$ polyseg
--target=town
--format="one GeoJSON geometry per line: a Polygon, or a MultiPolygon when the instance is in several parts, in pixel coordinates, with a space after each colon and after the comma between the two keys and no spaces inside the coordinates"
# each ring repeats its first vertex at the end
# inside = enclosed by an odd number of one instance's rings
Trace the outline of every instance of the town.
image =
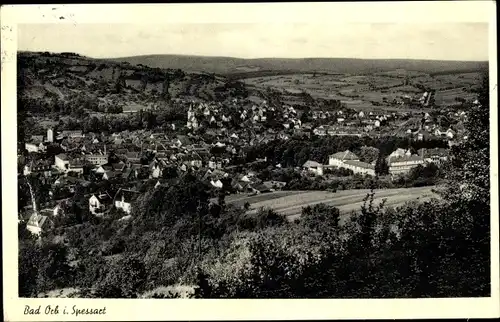
{"type": "MultiPolygon", "coordinates": [[[[216,190],[223,190],[227,193],[258,194],[284,189],[289,182],[265,180],[252,168],[253,164],[260,163],[262,168],[268,167],[272,170],[284,170],[284,166],[264,156],[249,160],[246,147],[258,146],[275,140],[286,141],[305,137],[311,140],[325,136],[338,137],[352,136],[358,138],[387,135],[395,129],[403,129],[401,137],[414,141],[442,140],[441,147],[422,148],[417,151],[409,148],[396,148],[384,160],[388,168],[383,174],[376,170],[379,151],[376,147],[363,146],[372,153],[361,158],[350,150],[334,152],[325,160],[309,160],[291,169],[301,176],[323,176],[344,170],[347,175],[380,176],[388,175],[393,180],[409,174],[411,170],[419,166],[424,167],[431,163],[437,166],[448,158],[449,147],[464,138],[460,126],[443,128],[427,113],[378,113],[340,109],[336,111],[315,111],[307,115],[291,106],[270,106],[264,101],[257,105],[248,101],[236,99],[228,103],[181,102],[188,106],[184,127],[173,124],[167,133],[162,129],[109,132],[85,132],[81,130],[63,130],[59,132],[48,127],[46,135],[34,135],[28,138],[19,160],[25,160],[20,177],[37,176],[43,185],[50,186],[39,211],[32,214],[27,225],[28,229],[37,234],[50,225],[50,218],[60,214],[61,206],[74,192],[77,185],[85,189],[90,213],[102,216],[112,207],[123,210],[125,219],[129,216],[134,201],[140,193],[140,187],[147,182],[153,186],[168,185],[169,180],[188,172],[196,174],[216,190]],[[268,116],[275,122],[283,128],[267,123],[268,116]]],[[[462,110],[445,115],[457,124],[464,120],[465,114],[462,110]]]]}
{"type": "MultiPolygon", "coordinates": [[[[290,264],[295,273],[318,276],[322,261],[344,262],[357,268],[355,260],[376,244],[379,262],[390,252],[402,264],[414,255],[394,251],[412,234],[414,214],[440,213],[455,214],[441,198],[454,174],[464,146],[474,150],[481,135],[472,135],[470,124],[483,121],[480,111],[485,104],[481,97],[484,79],[484,65],[472,63],[466,68],[450,63],[448,69],[437,70],[422,63],[421,70],[380,66],[378,71],[356,69],[343,73],[315,69],[308,71],[259,71],[219,73],[155,67],[118,60],[97,60],[74,53],[18,52],[18,217],[21,261],[20,292],[23,296],[112,298],[233,297],[266,297],[271,287],[274,297],[288,297],[298,290],[280,291],[279,283],[296,283],[293,276],[286,282],[276,282],[273,269],[282,270],[281,262],[290,264]],[[272,283],[259,280],[257,288],[248,288],[244,282],[258,269],[267,270],[272,283]],[[241,260],[252,268],[230,268],[241,260]]],[[[352,296],[365,286],[347,288],[340,279],[328,286],[328,296],[352,296]]],[[[312,282],[300,296],[315,296],[318,287],[312,282]]],[[[331,264],[337,274],[346,274],[345,267],[331,264]]]]}

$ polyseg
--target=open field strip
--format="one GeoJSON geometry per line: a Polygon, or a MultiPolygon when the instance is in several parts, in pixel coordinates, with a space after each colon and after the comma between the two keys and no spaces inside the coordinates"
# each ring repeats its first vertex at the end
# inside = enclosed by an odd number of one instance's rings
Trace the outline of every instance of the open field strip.
{"type": "MultiPolygon", "coordinates": [[[[254,195],[248,194],[241,194],[229,196],[225,199],[226,203],[239,207],[244,205],[247,202],[251,204],[266,200],[270,200],[280,198],[287,196],[295,195],[303,193],[307,191],[275,191],[277,192],[254,195]]],[[[216,201],[215,197],[213,200],[216,201]]]]}
{"type": "MultiPolygon", "coordinates": [[[[355,210],[360,209],[363,203],[363,199],[369,191],[367,188],[362,190],[347,190],[334,193],[323,191],[314,191],[304,192],[299,194],[264,200],[259,202],[251,202],[249,213],[254,213],[261,208],[272,208],[277,212],[291,218],[297,217],[302,212],[302,208],[308,206],[312,206],[323,203],[328,205],[337,207],[343,212],[349,212],[355,210]]],[[[375,192],[374,205],[379,204],[383,199],[387,199],[386,206],[399,206],[408,201],[415,200],[425,201],[436,195],[431,191],[433,187],[420,187],[418,188],[380,189],[373,191],[375,192]]],[[[264,197],[266,194],[260,195],[264,197]]]]}

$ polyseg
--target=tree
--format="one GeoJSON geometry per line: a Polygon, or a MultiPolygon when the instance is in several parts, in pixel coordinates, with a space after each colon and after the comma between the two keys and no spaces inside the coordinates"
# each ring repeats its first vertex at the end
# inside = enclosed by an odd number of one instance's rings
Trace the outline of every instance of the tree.
{"type": "Polygon", "coordinates": [[[340,214],[338,209],[334,207],[323,204],[317,204],[319,205],[309,206],[303,208],[302,213],[300,220],[301,224],[306,227],[314,231],[320,231],[329,233],[334,232],[338,227],[340,219],[340,214]]]}
{"type": "Polygon", "coordinates": [[[356,154],[358,155],[361,161],[368,163],[372,163],[372,162],[377,160],[379,155],[379,151],[378,149],[374,147],[362,146],[356,154]]]}
{"type": "Polygon", "coordinates": [[[98,118],[94,116],[87,121],[86,126],[86,132],[93,132],[97,133],[100,132],[100,123],[98,118]]]}
{"type": "Polygon", "coordinates": [[[40,253],[39,249],[36,245],[34,240],[31,236],[30,232],[20,225],[19,228],[20,232],[24,232],[23,236],[29,236],[28,240],[25,239],[19,242],[18,274],[19,297],[32,297],[37,295],[37,279],[40,262],[40,253]]]}
{"type": "Polygon", "coordinates": [[[386,160],[385,159],[382,155],[378,155],[380,156],[378,157],[375,165],[375,173],[378,175],[384,175],[388,174],[389,170],[389,167],[386,160]]]}
{"type": "Polygon", "coordinates": [[[67,258],[68,252],[67,247],[61,244],[57,244],[51,243],[42,247],[40,254],[40,259],[37,282],[37,291],[45,291],[68,286],[73,280],[73,270],[70,266],[67,258]]]}
{"type": "Polygon", "coordinates": [[[455,214],[454,221],[460,221],[462,227],[467,229],[467,238],[471,243],[470,247],[465,249],[468,255],[467,263],[477,279],[477,285],[482,287],[482,293],[489,292],[489,288],[490,266],[483,264],[489,261],[490,243],[490,160],[489,111],[489,82],[488,75],[484,74],[482,85],[478,93],[479,104],[471,106],[467,113],[465,124],[467,139],[462,141],[459,145],[452,147],[450,167],[446,174],[447,186],[441,193],[443,197],[455,214]]]}
{"type": "Polygon", "coordinates": [[[102,284],[99,285],[96,292],[98,297],[109,298],[136,298],[141,291],[146,280],[146,270],[143,261],[136,257],[129,257],[127,256],[115,263],[108,273],[102,284]]]}

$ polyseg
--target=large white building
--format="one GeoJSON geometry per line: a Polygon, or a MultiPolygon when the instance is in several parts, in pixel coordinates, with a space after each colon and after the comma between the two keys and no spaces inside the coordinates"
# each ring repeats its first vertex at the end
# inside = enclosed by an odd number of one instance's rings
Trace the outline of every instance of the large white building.
{"type": "Polygon", "coordinates": [[[70,171],[69,170],[69,165],[70,161],[67,155],[65,154],[59,154],[55,156],[55,166],[60,170],[64,172],[70,171]]]}
{"type": "Polygon", "coordinates": [[[42,143],[37,143],[31,142],[29,143],[25,143],[25,149],[29,152],[31,153],[36,152],[34,153],[40,152],[44,152],[45,150],[45,145],[42,143]]]}
{"type": "Polygon", "coordinates": [[[410,172],[411,169],[416,167],[420,165],[424,165],[424,161],[423,157],[416,155],[403,155],[405,156],[395,157],[391,158],[389,164],[389,173],[393,176],[402,175],[410,172]]]}
{"type": "Polygon", "coordinates": [[[108,162],[108,155],[102,154],[89,154],[85,156],[85,159],[91,163],[92,164],[98,166],[109,163],[108,162]]]}
{"type": "Polygon", "coordinates": [[[366,175],[375,176],[375,170],[373,165],[365,162],[360,161],[358,156],[348,150],[339,152],[329,156],[329,166],[333,166],[341,168],[349,169],[355,173],[366,175]]]}
{"type": "Polygon", "coordinates": [[[55,156],[55,167],[61,171],[62,172],[66,173],[71,171],[72,172],[83,173],[84,171],[84,163],[82,159],[71,159],[65,154],[59,154],[55,156]]]}
{"type": "Polygon", "coordinates": [[[344,163],[344,162],[349,160],[352,161],[360,161],[358,156],[348,150],[342,152],[338,152],[329,156],[329,165],[334,166],[341,167],[344,163]]]}

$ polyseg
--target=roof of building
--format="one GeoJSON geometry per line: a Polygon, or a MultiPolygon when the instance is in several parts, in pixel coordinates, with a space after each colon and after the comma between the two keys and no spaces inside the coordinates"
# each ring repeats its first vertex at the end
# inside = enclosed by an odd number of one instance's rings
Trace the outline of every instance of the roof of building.
{"type": "Polygon", "coordinates": [[[70,160],[70,168],[81,168],[85,165],[85,161],[81,159],[72,159],[74,160],[70,160]]]}
{"type": "Polygon", "coordinates": [[[373,165],[369,163],[364,162],[355,160],[348,160],[344,162],[346,164],[359,167],[361,168],[374,170],[374,165],[373,165]]]}
{"type": "Polygon", "coordinates": [[[406,156],[396,157],[392,158],[390,161],[390,165],[392,165],[396,163],[400,163],[414,161],[422,161],[423,163],[423,159],[421,156],[417,155],[410,155],[412,156],[404,155],[406,156]]]}
{"type": "Polygon", "coordinates": [[[111,168],[115,171],[121,171],[125,168],[125,164],[123,163],[113,163],[112,165],[111,163],[111,168]]]}
{"type": "Polygon", "coordinates": [[[49,167],[54,163],[49,160],[32,160],[27,166],[31,168],[45,168],[49,167]]]}
{"type": "Polygon", "coordinates": [[[344,161],[349,160],[358,161],[359,159],[359,157],[353,153],[348,150],[342,152],[338,152],[330,156],[330,157],[344,161]]]}
{"type": "Polygon", "coordinates": [[[97,194],[93,194],[92,197],[94,197],[98,199],[100,203],[110,203],[112,202],[112,198],[106,191],[105,193],[97,194]]]}
{"type": "Polygon", "coordinates": [[[44,137],[43,135],[35,135],[31,136],[31,138],[32,142],[37,143],[41,143],[43,141],[44,137]]]}
{"type": "Polygon", "coordinates": [[[113,178],[117,176],[117,173],[113,171],[106,171],[103,176],[105,175],[108,179],[113,178]]]}
{"type": "Polygon", "coordinates": [[[444,148],[434,148],[432,149],[419,149],[418,152],[419,155],[423,155],[425,157],[437,156],[441,156],[443,157],[448,156],[450,151],[448,149],[444,148]]]}
{"type": "Polygon", "coordinates": [[[304,163],[303,167],[308,168],[319,167],[323,165],[315,161],[309,160],[304,163]]]}
{"type": "Polygon", "coordinates": [[[120,189],[118,193],[117,194],[117,199],[115,200],[119,200],[123,198],[125,202],[130,203],[135,201],[140,195],[141,194],[137,191],[124,189],[120,189]]]}
{"type": "Polygon", "coordinates": [[[271,190],[269,189],[271,188],[266,185],[262,183],[260,183],[258,184],[252,185],[252,188],[256,190],[262,192],[267,191],[271,190]]]}
{"type": "Polygon", "coordinates": [[[27,225],[34,226],[42,228],[48,221],[48,217],[37,213],[33,213],[30,217],[28,221],[27,225]]]}
{"type": "Polygon", "coordinates": [[[125,153],[126,157],[129,158],[140,158],[141,155],[140,152],[131,152],[129,151],[125,153]]]}
{"type": "Polygon", "coordinates": [[[64,161],[68,161],[69,159],[67,155],[63,153],[56,155],[56,157],[64,161]]]}

